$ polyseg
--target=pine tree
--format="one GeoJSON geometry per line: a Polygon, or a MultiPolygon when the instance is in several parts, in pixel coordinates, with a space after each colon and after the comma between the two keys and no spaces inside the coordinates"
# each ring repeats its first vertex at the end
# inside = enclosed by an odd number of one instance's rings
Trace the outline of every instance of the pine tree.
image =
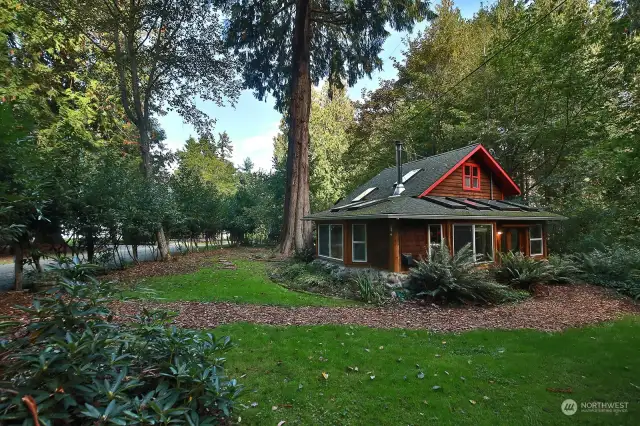
{"type": "Polygon", "coordinates": [[[233,152],[233,146],[229,136],[225,130],[225,132],[219,133],[219,137],[216,146],[216,150],[218,157],[224,160],[231,160],[233,152]]]}

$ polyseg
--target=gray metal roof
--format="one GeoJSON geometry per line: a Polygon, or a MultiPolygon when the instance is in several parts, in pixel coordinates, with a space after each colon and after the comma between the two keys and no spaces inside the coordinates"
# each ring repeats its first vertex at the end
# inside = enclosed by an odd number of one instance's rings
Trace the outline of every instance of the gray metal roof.
{"type": "Polygon", "coordinates": [[[470,198],[442,197],[428,196],[424,198],[411,197],[402,195],[379,200],[373,204],[365,201],[354,204],[350,203],[335,206],[329,210],[312,214],[304,218],[310,220],[353,219],[388,218],[443,219],[471,219],[530,220],[562,220],[567,218],[560,215],[521,204],[496,200],[483,200],[470,198]]]}
{"type": "MultiPolygon", "coordinates": [[[[480,144],[474,144],[465,147],[432,156],[403,164],[403,175],[414,169],[423,169],[404,184],[405,190],[401,196],[412,197],[419,196],[453,167],[476,148],[480,144]]],[[[396,167],[394,166],[385,169],[366,183],[358,187],[337,203],[335,206],[341,206],[351,203],[354,198],[369,188],[377,188],[362,199],[369,200],[386,198],[393,194],[394,186],[397,180],[397,174],[396,167]]]]}

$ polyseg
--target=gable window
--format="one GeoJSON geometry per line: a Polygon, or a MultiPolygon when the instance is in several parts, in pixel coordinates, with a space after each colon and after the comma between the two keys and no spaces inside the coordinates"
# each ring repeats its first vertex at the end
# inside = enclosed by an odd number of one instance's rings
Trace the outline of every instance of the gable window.
{"type": "Polygon", "coordinates": [[[343,259],[343,229],[342,225],[328,224],[322,224],[318,226],[318,254],[321,256],[341,260],[343,259]]]}
{"type": "Polygon", "coordinates": [[[481,189],[480,178],[480,170],[478,165],[473,163],[465,163],[463,166],[463,190],[469,190],[478,191],[481,189]]]}
{"type": "Polygon", "coordinates": [[[534,225],[529,228],[530,253],[531,256],[536,256],[543,255],[543,236],[542,225],[538,224],[539,225],[534,225]]]}
{"type": "Polygon", "coordinates": [[[367,262],[367,249],[366,245],[367,239],[367,231],[366,224],[352,224],[352,262],[367,262]]]}
{"type": "Polygon", "coordinates": [[[470,245],[474,258],[476,262],[490,262],[493,258],[493,225],[489,224],[466,225],[454,224],[453,229],[453,239],[454,253],[458,253],[465,245],[470,245]]]}
{"type": "Polygon", "coordinates": [[[428,254],[431,259],[434,253],[440,249],[443,243],[442,224],[430,224],[428,227],[428,236],[429,240],[428,242],[429,252],[428,254]]]}

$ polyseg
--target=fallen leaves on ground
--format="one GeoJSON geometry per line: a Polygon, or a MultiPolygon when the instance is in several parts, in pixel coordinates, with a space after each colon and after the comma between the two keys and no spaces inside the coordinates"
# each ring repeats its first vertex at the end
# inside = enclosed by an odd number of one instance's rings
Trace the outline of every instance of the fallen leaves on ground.
{"type": "Polygon", "coordinates": [[[624,314],[640,313],[639,305],[629,299],[618,297],[608,290],[590,285],[548,286],[548,295],[529,299],[523,303],[488,307],[432,307],[410,302],[388,307],[290,307],[228,303],[224,302],[172,302],[168,303],[145,301],[122,302],[114,305],[115,310],[121,314],[131,315],[141,311],[142,307],[161,308],[177,311],[179,315],[176,319],[178,325],[190,328],[210,328],[221,324],[237,322],[248,322],[260,324],[285,325],[353,324],[380,328],[394,328],[427,329],[435,331],[460,331],[474,329],[515,329],[528,328],[549,331],[556,331],[615,319],[624,314]]]}
{"type": "Polygon", "coordinates": [[[33,293],[25,291],[11,291],[9,292],[3,293],[0,299],[0,316],[5,316],[10,317],[14,320],[24,322],[28,316],[27,314],[20,310],[15,308],[17,306],[23,306],[28,307],[32,305],[33,293]]]}

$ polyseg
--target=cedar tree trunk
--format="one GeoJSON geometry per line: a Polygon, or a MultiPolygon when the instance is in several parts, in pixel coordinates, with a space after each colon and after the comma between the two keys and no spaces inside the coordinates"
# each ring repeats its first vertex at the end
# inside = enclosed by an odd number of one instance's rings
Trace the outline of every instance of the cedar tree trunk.
{"type": "Polygon", "coordinates": [[[312,227],[310,222],[301,219],[310,212],[309,183],[309,162],[308,158],[309,146],[309,123],[311,99],[310,56],[311,30],[310,23],[311,9],[310,0],[297,0],[292,49],[293,60],[292,65],[291,96],[289,114],[289,127],[286,184],[283,229],[281,239],[281,252],[286,255],[312,247],[312,227]]]}

